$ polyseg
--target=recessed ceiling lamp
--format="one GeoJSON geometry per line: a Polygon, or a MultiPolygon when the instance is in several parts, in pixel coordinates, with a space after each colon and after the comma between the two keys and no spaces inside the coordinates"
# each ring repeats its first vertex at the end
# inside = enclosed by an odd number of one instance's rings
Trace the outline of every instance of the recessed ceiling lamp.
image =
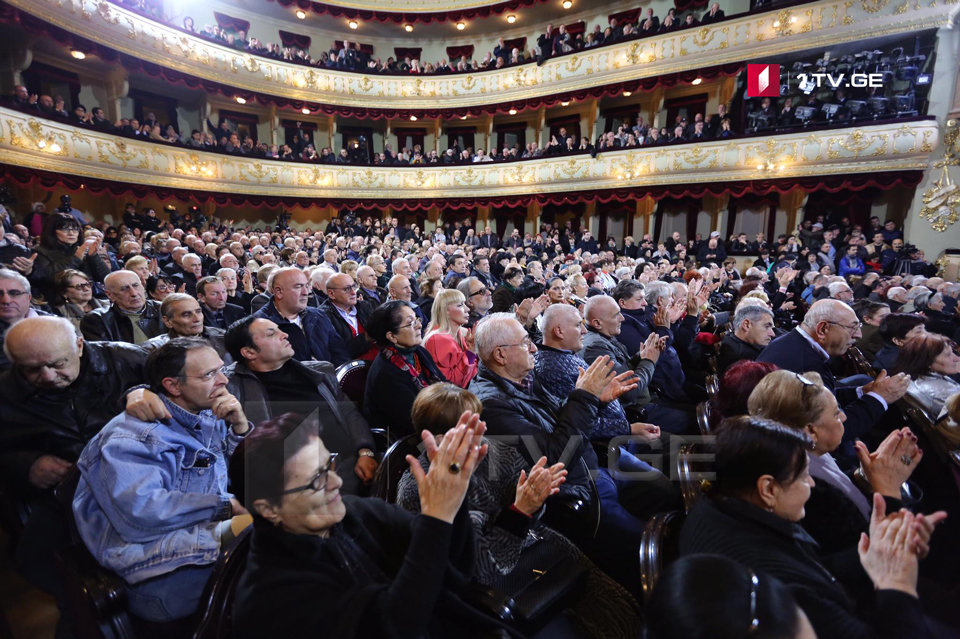
{"type": "Polygon", "coordinates": [[[82,51],[76,50],[71,50],[71,56],[76,59],[81,60],[85,59],[86,55],[82,51]]]}
{"type": "Polygon", "coordinates": [[[624,91],[623,94],[624,97],[630,97],[632,94],[632,92],[630,91],[624,91]]]}
{"type": "Polygon", "coordinates": [[[564,107],[569,106],[570,102],[568,101],[563,101],[559,104],[564,107]]]}
{"type": "Polygon", "coordinates": [[[509,115],[515,115],[517,114],[517,110],[515,108],[511,108],[508,112],[509,115]]]}
{"type": "Polygon", "coordinates": [[[413,27],[411,24],[407,24],[405,25],[404,26],[404,30],[409,33],[413,31],[413,27]]]}
{"type": "Polygon", "coordinates": [[[692,81],[692,85],[698,85],[702,83],[702,78],[698,77],[692,81]]]}
{"type": "Polygon", "coordinates": [[[411,120],[409,121],[417,121],[417,116],[413,115],[411,115],[409,119],[411,120]]]}
{"type": "Polygon", "coordinates": [[[304,108],[301,109],[302,114],[307,115],[309,115],[311,112],[309,108],[304,107],[304,108]]]}
{"type": "Polygon", "coordinates": [[[236,97],[236,99],[237,103],[242,105],[245,104],[246,104],[246,99],[245,99],[241,97],[236,97]]]}
{"type": "Polygon", "coordinates": [[[467,115],[463,115],[459,117],[461,120],[465,120],[469,117],[467,115]]]}
{"type": "Polygon", "coordinates": [[[565,9],[570,9],[573,5],[573,4],[572,0],[564,0],[561,6],[565,9]]]}
{"type": "Polygon", "coordinates": [[[456,25],[457,30],[463,31],[466,27],[466,23],[462,21],[461,21],[456,24],[456,25]]]}
{"type": "Polygon", "coordinates": [[[298,19],[303,20],[306,18],[306,13],[302,10],[297,10],[295,14],[298,19]]]}
{"type": "Polygon", "coordinates": [[[515,14],[511,14],[506,17],[508,23],[512,24],[516,22],[517,18],[515,14]]]}
{"type": "Polygon", "coordinates": [[[359,24],[356,20],[350,20],[348,23],[349,28],[353,30],[355,30],[358,28],[359,24]]]}

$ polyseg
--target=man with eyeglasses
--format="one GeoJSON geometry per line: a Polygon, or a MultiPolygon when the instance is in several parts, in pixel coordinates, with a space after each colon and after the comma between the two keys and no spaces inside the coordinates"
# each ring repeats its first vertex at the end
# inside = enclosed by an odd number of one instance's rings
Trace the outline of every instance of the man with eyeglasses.
{"type": "Polygon", "coordinates": [[[351,359],[373,360],[378,350],[367,334],[365,327],[373,310],[367,302],[358,301],[357,286],[350,274],[338,274],[330,277],[326,282],[325,289],[328,299],[327,303],[321,306],[321,310],[325,312],[334,329],[346,345],[351,359]]]}
{"type": "Polygon", "coordinates": [[[104,280],[106,294],[112,303],[109,307],[95,310],[83,317],[80,323],[81,332],[87,341],[119,341],[138,345],[164,332],[160,320],[160,302],[148,300],[139,276],[135,272],[127,270],[119,270],[108,275],[104,280]]]}
{"type": "Polygon", "coordinates": [[[254,314],[255,317],[267,319],[277,324],[288,335],[295,352],[295,358],[300,361],[316,360],[330,362],[336,367],[352,359],[345,344],[336,331],[325,313],[317,308],[308,307],[311,286],[303,272],[295,267],[278,268],[271,274],[267,284],[267,291],[273,295],[269,302],[254,314]]]}
{"type": "MultiPolygon", "coordinates": [[[[16,553],[28,582],[57,597],[62,615],[67,609],[54,559],[55,553],[71,543],[61,507],[52,490],[64,479],[86,444],[103,426],[123,410],[128,400],[138,399],[143,391],[127,391],[143,380],[144,351],[134,346],[117,342],[86,343],[68,319],[50,316],[30,317],[17,322],[6,334],[5,350],[10,355],[11,367],[0,378],[0,476],[5,493],[23,507],[20,511],[30,513],[16,553]]],[[[9,280],[0,276],[0,289],[9,292],[9,280]]],[[[0,311],[8,297],[0,294],[0,311]]]]}
{"type": "Polygon", "coordinates": [[[165,298],[161,305],[161,320],[169,332],[149,339],[140,346],[149,353],[155,350],[172,340],[181,337],[198,337],[207,340],[228,363],[231,361],[225,351],[224,344],[224,330],[212,326],[206,325],[205,316],[198,301],[184,293],[172,293],[165,298]]]}
{"type": "Polygon", "coordinates": [[[464,296],[469,312],[467,328],[472,328],[484,317],[488,315],[493,305],[492,292],[490,288],[480,279],[476,277],[468,277],[458,284],[457,288],[464,296]]]}
{"type": "Polygon", "coordinates": [[[148,356],[144,375],[152,391],[160,396],[167,418],[147,422],[124,413],[111,420],[86,446],[77,463],[81,476],[73,504],[79,534],[96,561],[125,580],[130,613],[151,622],[169,622],[188,617],[197,610],[203,591],[219,555],[243,527],[243,520],[232,519],[248,513],[227,489],[229,459],[241,440],[251,429],[240,402],[228,392],[223,361],[211,345],[199,338],[175,338],[148,356]]]}
{"type": "Polygon", "coordinates": [[[910,382],[910,376],[902,374],[888,377],[883,370],[875,380],[863,385],[845,385],[843,380],[837,380],[829,365],[830,358],[842,357],[861,335],[861,324],[852,308],[840,300],[826,299],[815,302],[807,312],[802,322],[796,329],[774,340],[761,352],[756,361],[775,364],[780,368],[798,373],[815,372],[821,376],[825,386],[833,392],[847,417],[844,427],[844,436],[837,457],[848,465],[855,463],[856,457],[852,444],[853,440],[866,436],[891,404],[903,396],[910,382]]]}
{"type": "Polygon", "coordinates": [[[30,284],[26,277],[15,271],[7,269],[0,269],[0,372],[4,371],[11,365],[3,349],[5,334],[10,327],[24,319],[30,317],[51,315],[43,311],[38,311],[31,306],[32,297],[30,284]]]}

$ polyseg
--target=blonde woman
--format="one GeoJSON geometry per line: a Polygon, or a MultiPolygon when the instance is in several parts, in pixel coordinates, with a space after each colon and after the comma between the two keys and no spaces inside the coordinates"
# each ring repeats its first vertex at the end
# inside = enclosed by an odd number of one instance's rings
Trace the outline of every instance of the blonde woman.
{"type": "Polygon", "coordinates": [[[464,328],[469,319],[469,310],[466,305],[464,295],[455,289],[444,289],[437,294],[432,307],[431,320],[428,326],[424,346],[433,358],[441,373],[451,382],[462,388],[466,388],[471,380],[477,373],[479,360],[475,352],[472,332],[464,328]]]}
{"type": "Polygon", "coordinates": [[[141,280],[141,284],[146,287],[147,281],[152,274],[150,261],[141,255],[137,255],[130,258],[125,262],[124,267],[127,270],[137,273],[141,280]]]}
{"type": "Polygon", "coordinates": [[[352,260],[344,260],[340,265],[340,272],[345,274],[349,274],[356,284],[357,278],[357,272],[359,265],[356,261],[352,260]]]}

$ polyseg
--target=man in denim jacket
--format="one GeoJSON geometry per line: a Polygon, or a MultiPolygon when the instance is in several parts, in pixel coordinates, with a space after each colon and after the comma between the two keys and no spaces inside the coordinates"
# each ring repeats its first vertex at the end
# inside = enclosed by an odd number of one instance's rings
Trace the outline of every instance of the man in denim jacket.
{"type": "Polygon", "coordinates": [[[222,360],[210,343],[198,338],[175,338],[155,351],[146,359],[145,376],[153,392],[159,394],[168,416],[158,421],[143,421],[124,413],[111,420],[85,448],[77,464],[82,473],[73,506],[81,538],[98,562],[127,581],[131,612],[144,619],[161,623],[186,617],[195,612],[202,592],[222,548],[232,539],[231,518],[246,512],[227,490],[228,459],[250,427],[238,401],[227,392],[222,360]]]}

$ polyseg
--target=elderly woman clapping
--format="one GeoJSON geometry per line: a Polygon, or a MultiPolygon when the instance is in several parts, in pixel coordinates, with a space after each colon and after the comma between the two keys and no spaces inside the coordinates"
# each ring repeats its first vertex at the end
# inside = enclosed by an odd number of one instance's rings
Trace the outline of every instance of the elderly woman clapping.
{"type": "Polygon", "coordinates": [[[407,459],[418,486],[421,513],[417,516],[382,501],[341,495],[335,455],[324,448],[317,420],[302,421],[290,413],[258,427],[243,443],[231,466],[231,480],[238,498],[243,498],[254,518],[253,542],[244,574],[238,586],[234,611],[234,637],[242,638],[313,636],[320,629],[328,637],[389,637],[516,636],[511,630],[465,603],[460,594],[470,582],[475,561],[473,529],[463,501],[473,473],[488,451],[482,443],[485,427],[476,414],[466,412],[439,443],[426,431],[422,439],[431,464],[427,473],[413,456],[407,459]]]}

